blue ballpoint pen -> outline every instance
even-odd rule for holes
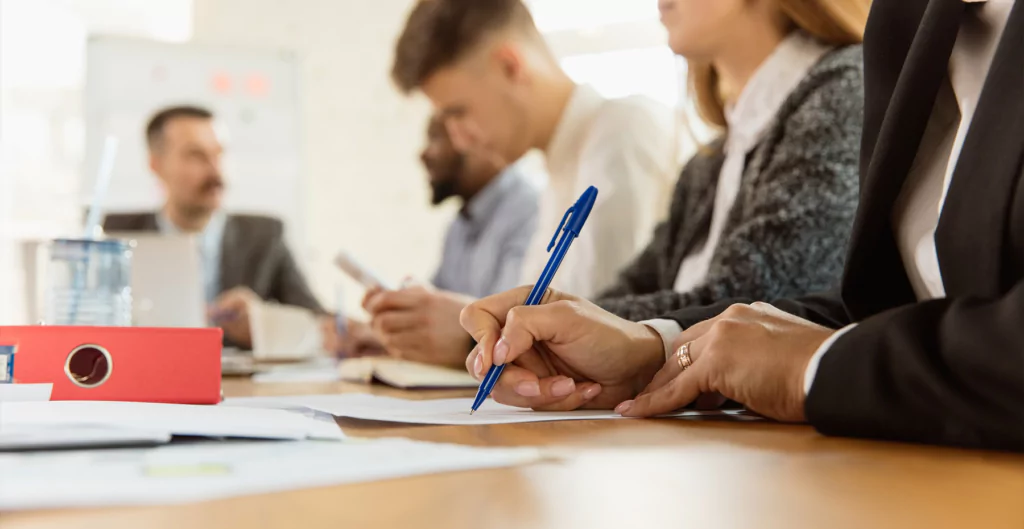
[[[534,286],[525,303],[526,306],[538,305],[560,266],[571,244],[579,235],[597,199],[598,191],[596,187],[590,186],[568,210],[563,217],[547,249],[548,252],[553,252],[538,281]],[[479,388],[470,413],[474,412],[480,407],[490,394],[504,369],[505,365],[492,365]],[[562,233],[561,239],[557,238]]]

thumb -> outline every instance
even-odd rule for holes
[[[556,343],[561,332],[564,328],[586,325],[586,320],[578,308],[577,303],[570,301],[559,301],[535,306],[520,306],[512,308],[508,313],[501,339],[495,347],[493,362],[497,364],[504,364],[513,362],[524,354],[532,351],[535,343]]]

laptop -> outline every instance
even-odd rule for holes
[[[203,288],[203,279],[198,249],[192,236],[128,233],[108,233],[106,237],[134,241],[131,266],[132,312],[134,326],[149,327],[198,328],[207,327],[206,311]]]

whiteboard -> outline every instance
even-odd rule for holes
[[[144,130],[148,120],[156,111],[170,105],[187,104],[203,106],[215,112],[218,125],[226,131],[224,170],[226,183],[225,206],[228,211],[273,215],[285,221],[290,245],[305,252],[304,196],[298,76],[298,62],[293,53],[196,44],[172,44],[120,37],[94,36],[88,42],[85,99],[86,151],[80,195],[83,205],[90,204],[105,136],[112,133],[121,141],[106,206],[108,212],[154,210],[164,202],[160,185],[149,169]]]

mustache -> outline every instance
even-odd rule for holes
[[[222,177],[218,175],[210,178],[205,181],[202,185],[200,189],[205,192],[223,189],[225,187],[225,183]]]

